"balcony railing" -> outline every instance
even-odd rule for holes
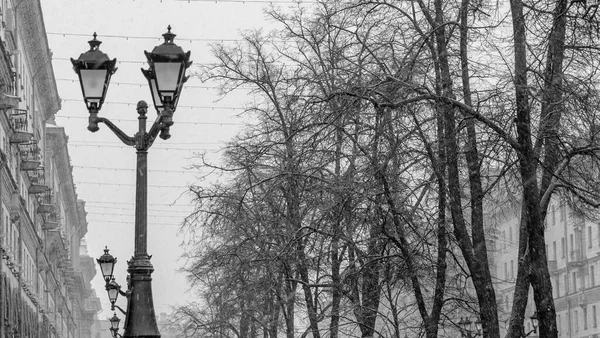
[[[31,141],[18,144],[21,160],[21,165],[20,169],[23,171],[36,170],[40,167],[42,160],[42,156],[41,151],[38,145],[37,141]]]
[[[41,213],[50,213],[55,211],[54,201],[53,196],[50,190],[44,192],[37,195],[36,196],[38,203],[38,212]]]
[[[45,180],[45,173],[44,168],[40,168],[33,170],[27,171],[30,183],[31,184],[28,190],[29,193],[34,194],[38,194],[43,193],[51,189],[46,185]]]
[[[51,212],[51,213],[42,214],[42,221],[43,219],[42,228],[44,230],[50,230],[55,229],[58,227],[59,223],[59,219],[56,213],[55,212]]]
[[[33,134],[29,128],[28,113],[26,110],[18,109],[13,109],[9,111],[9,118],[11,127],[13,131],[10,137],[10,143],[22,143],[31,141],[33,138]]]
[[[582,265],[584,260],[583,254],[582,250],[578,249],[576,250],[572,250],[570,253],[570,258],[569,265],[578,266]]]

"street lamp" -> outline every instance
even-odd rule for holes
[[[97,258],[97,262],[100,266],[103,277],[106,283],[108,283],[113,276],[113,274],[114,266],[117,260],[116,258],[109,254],[109,249],[105,246],[104,253],[98,260]]]
[[[130,282],[127,292],[122,292],[119,285],[113,280],[113,271],[116,260],[108,251],[97,260],[101,268],[113,309],[118,293],[127,296],[127,308],[124,327],[124,337],[161,337],[157,327],[152,297],[151,274],[154,270],[147,252],[147,152],[158,136],[165,140],[170,137],[169,130],[173,122],[172,117],[177,105],[183,84],[187,79],[184,72],[191,65],[190,52],[185,52],[173,42],[176,35],[172,33],[169,25],[167,33],[163,34],[164,43],[154,48],[151,53],[145,52],[150,69],[141,69],[149,84],[154,103],[158,116],[148,131],[146,129],[147,111],[148,105],[143,100],[137,103],[139,127],[138,132],[133,136],[127,135],[108,119],[98,115],[105,98],[112,74],[116,71],[116,59],[111,59],[98,49],[101,43],[95,33],[89,43],[91,49],[80,55],[78,59],[71,59],[75,71],[78,75],[84,100],[89,113],[88,131],[95,132],[99,130],[98,124],[103,123],[126,145],[135,147],[137,156],[134,254],[128,265]]]
[[[120,320],[121,319],[116,316],[116,313],[114,313],[113,318],[112,316],[109,320],[111,325],[110,329],[113,337],[114,338],[122,337],[123,336],[118,333],[119,328],[119,324]]]
[[[537,309],[532,315],[530,318],[531,324],[533,329],[523,336],[524,337],[526,337],[532,334],[533,333],[537,333],[538,321],[538,316]]]
[[[480,320],[478,319],[474,322],[473,322],[467,317],[463,318],[461,318],[461,319],[458,323],[458,324],[461,330],[461,333],[462,337],[468,338],[472,338],[477,337],[481,335],[482,328],[482,324]]]

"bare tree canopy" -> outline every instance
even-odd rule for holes
[[[562,198],[578,214],[593,218],[600,201],[598,126],[598,45],[600,29],[596,7],[585,2],[561,0],[546,2],[512,0],[508,3],[465,0],[323,1],[312,7],[300,5],[291,12],[272,7],[266,14],[282,28],[276,32],[244,31],[241,43],[212,45],[216,63],[201,70],[197,77],[219,83],[223,96],[244,87],[249,96],[245,114],[255,122],[228,143],[222,164],[198,163],[224,173],[219,183],[189,187],[197,204],[183,228],[194,233],[185,269],[199,298],[178,309],[178,322],[186,336],[243,337],[386,337],[423,336],[428,338],[457,335],[461,318],[471,313],[482,321],[483,337],[501,337],[500,311],[490,262],[495,214],[504,209],[517,210],[519,235],[518,268],[506,337],[523,337],[525,313],[530,287],[540,321],[539,336],[558,337],[555,308],[545,246],[544,221],[551,198]]]

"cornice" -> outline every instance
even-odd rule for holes
[[[47,39],[40,0],[21,0],[16,7],[17,29],[17,34],[24,48],[23,55],[27,56],[32,73],[37,93],[41,100],[40,105],[44,120],[50,120],[60,108],[60,99],[58,93],[51,60],[52,56]]]

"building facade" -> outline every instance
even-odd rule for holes
[[[600,338],[600,274],[600,225],[585,219],[573,213],[567,205],[558,200],[553,200],[549,206],[546,221],[546,249],[557,315],[557,323],[560,337],[579,338]],[[501,318],[504,323],[503,331],[506,329],[512,303],[517,270],[518,232],[520,206],[506,208],[498,213],[496,233],[494,244],[494,253],[491,257],[494,277],[497,282],[496,288],[501,307]],[[530,292],[526,317],[531,316],[535,310],[531,289]],[[533,329],[526,319],[526,329]]]
[[[0,338],[56,337],[73,338],[91,338],[91,329],[101,305],[89,283],[96,273],[92,257],[88,257],[83,237],[87,231],[84,203],[77,199],[67,147],[67,137],[63,128],[53,125],[54,114],[61,109],[39,0],[18,1],[0,0],[0,239]]]

